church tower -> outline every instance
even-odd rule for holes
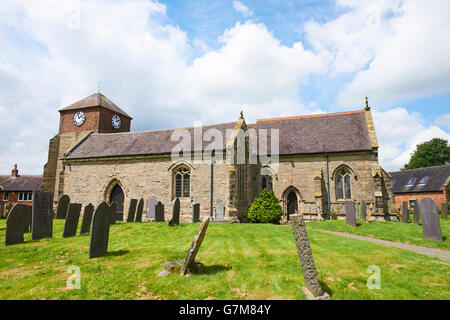
[[[63,159],[73,148],[93,133],[109,133],[130,132],[131,120],[133,119],[101,93],[97,93],[59,110],[60,116],[59,133],[50,140],[49,147],[48,161],[44,167],[43,183],[40,191],[50,192],[54,193],[54,201],[56,202],[64,192],[64,174]]]

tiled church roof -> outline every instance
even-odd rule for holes
[[[392,190],[393,194],[400,193],[412,193],[433,192],[442,191],[444,185],[448,180],[450,176],[450,163],[449,165],[421,168],[395,172],[391,172]],[[425,183],[420,183],[424,177],[429,177],[429,180]],[[416,178],[414,182],[410,185],[408,184],[412,178]]]

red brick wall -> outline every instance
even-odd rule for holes
[[[32,201],[18,201],[18,198],[19,192],[9,192],[9,196],[7,201],[3,201],[4,193],[2,190],[0,193],[0,202],[3,207],[3,217],[5,217],[6,211],[6,205],[7,207],[8,203],[12,203],[13,205],[18,204],[20,204],[32,206]],[[1,209],[0,211],[1,213]]]
[[[400,194],[396,194],[395,197],[396,208],[399,210],[404,200],[408,203],[408,207],[409,205],[409,201],[412,200],[427,198],[427,197],[433,199],[440,210],[441,206],[441,203],[447,202],[446,194],[443,192],[436,192],[432,193],[416,193]]]

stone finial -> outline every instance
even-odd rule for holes
[[[370,111],[370,108],[368,102],[368,97],[365,98],[366,105],[365,109],[366,111]]]
[[[243,119],[244,118],[242,109],[240,112],[240,119]]]

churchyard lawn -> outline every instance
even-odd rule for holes
[[[182,223],[178,226],[169,228],[167,223],[120,223],[111,226],[108,254],[89,260],[89,234],[79,236],[80,222],[76,238],[62,238],[64,220],[54,220],[53,238],[31,241],[30,234],[25,234],[25,243],[0,248],[0,299],[262,299],[306,299],[301,289],[304,283],[291,226],[264,224],[210,224],[196,260],[204,263],[204,274],[186,277],[175,274],[164,277],[157,276],[166,261],[183,260],[200,224]],[[332,300],[351,299],[450,299],[449,282],[450,263],[404,250],[308,230],[312,250],[322,288],[330,294]],[[81,289],[68,289],[66,283],[71,274],[66,272],[70,266],[79,266],[81,274]],[[372,265],[379,266],[381,288],[369,290],[367,281],[371,274],[366,272]],[[358,227],[371,233],[384,224],[377,223]],[[0,237],[4,242],[6,223],[0,220]],[[413,225],[396,223],[397,230],[406,230]],[[416,234],[412,232],[411,239],[422,236],[419,226]],[[448,225],[445,221],[442,234],[447,235]],[[402,238],[405,242],[408,233],[399,231]],[[329,221],[330,224],[340,225],[341,221]],[[385,226],[394,233],[389,223]]]

